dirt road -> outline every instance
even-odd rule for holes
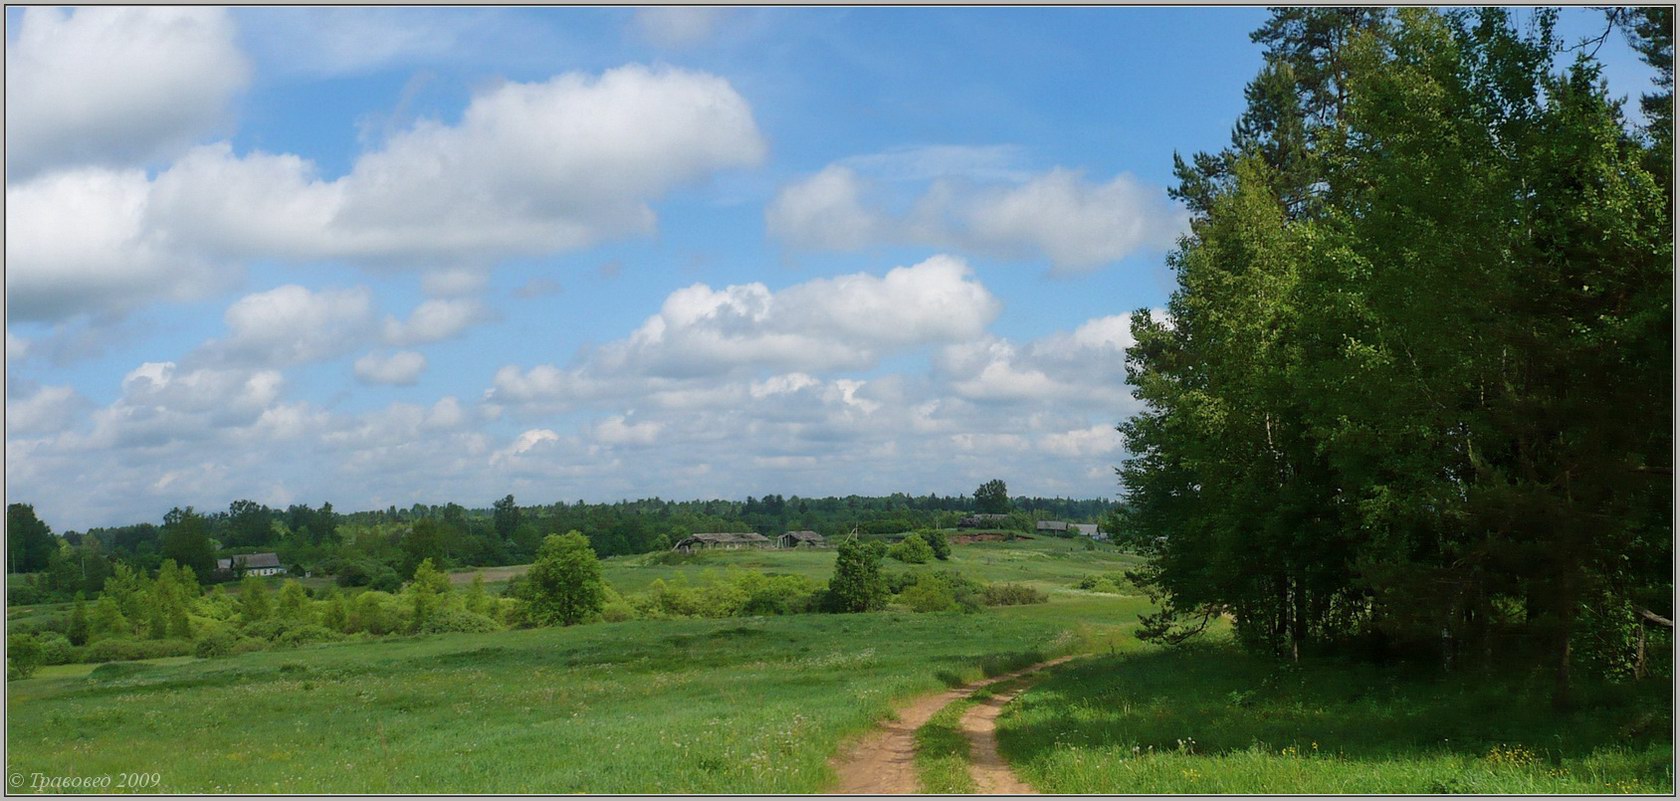
[[[945,706],[983,687],[1017,678],[1067,661],[1076,657],[1066,656],[1033,665],[1023,669],[917,699],[897,711],[897,717],[844,749],[831,763],[839,779],[831,792],[841,794],[914,794],[920,790],[914,764],[914,732]],[[963,718],[963,730],[970,739],[972,759],[971,770],[982,793],[1030,793],[1034,791],[1015,777],[998,755],[994,734],[996,718],[1007,698],[982,701]],[[1008,694],[1009,699],[1023,688],[1016,688]]]

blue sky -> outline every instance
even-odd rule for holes
[[[236,498],[357,509],[452,501],[481,506],[511,491],[525,504],[577,499],[964,492],[1001,476],[1015,493],[1112,497],[1123,444],[1111,427],[1134,408],[1122,380],[1127,313],[1163,304],[1172,286],[1162,260],[1185,216],[1166,196],[1172,154],[1222,147],[1261,57],[1247,36],[1266,16],[1259,8],[158,9],[7,10],[7,493],[61,529],[158,519],[173,505],[222,508]],[[1637,96],[1650,74],[1615,36],[1600,52],[1613,93]],[[1566,14],[1566,30],[1585,35],[1601,19],[1586,10]]]

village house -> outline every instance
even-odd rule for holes
[[[239,555],[217,560],[216,570],[238,574],[242,569],[244,575],[269,576],[283,574],[286,570],[275,553],[265,552]]]
[[[972,514],[959,519],[957,523],[957,528],[994,528],[1008,521],[1010,515],[1004,514]]]
[[[788,531],[778,537],[776,545],[780,548],[796,548],[801,546],[812,547],[824,547],[826,543],[825,538],[813,531],[804,530],[800,531]]]
[[[1089,537],[1094,540],[1100,541],[1104,541],[1108,540],[1108,533],[1102,530],[1099,525],[1094,524],[1071,524],[1074,529],[1081,535]]]
[[[764,548],[773,546],[773,542],[768,538],[753,532],[724,532],[720,533],[696,533],[679,541],[673,546],[673,550],[682,553],[689,553],[696,550],[715,549]]]
[[[1059,535],[1065,535],[1069,529],[1069,524],[1063,521],[1038,521],[1035,526],[1035,530],[1039,532],[1048,533]]]

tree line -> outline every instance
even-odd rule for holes
[[[1566,705],[1573,673],[1628,677],[1670,669],[1647,658],[1647,623],[1672,618],[1672,8],[1612,9],[1605,35],[1624,35],[1658,75],[1636,125],[1607,93],[1593,49],[1559,39],[1556,10],[1458,9],[1303,8],[1278,10],[1252,36],[1265,52],[1227,149],[1176,160],[1177,197],[1192,211],[1191,229],[1168,259],[1178,281],[1164,314],[1136,313],[1127,373],[1144,410],[1120,425],[1132,455],[1118,471],[1124,491],[1123,537],[1150,557],[1139,578],[1164,600],[1163,611],[1146,619],[1145,635],[1177,642],[1227,613],[1248,648],[1297,657],[1313,651],[1431,659],[1445,666],[1528,665],[1548,675],[1555,701]]]
[[[27,503],[8,505],[8,572],[28,575],[10,584],[9,603],[67,601],[77,593],[97,594],[119,563],[150,576],[171,560],[205,582],[238,578],[216,570],[216,559],[272,550],[291,572],[336,576],[343,586],[369,586],[393,592],[428,558],[439,567],[518,565],[534,561],[547,535],[581,531],[594,552],[602,557],[664,551],[691,533],[709,531],[754,531],[772,538],[787,530],[813,530],[831,539],[852,533],[875,535],[953,527],[959,517],[978,511],[1014,511],[1009,525],[1028,531],[1035,519],[1098,520],[1113,510],[1113,502],[1101,499],[1009,497],[1003,481],[994,479],[969,496],[905,495],[807,498],[770,495],[742,500],[670,501],[657,498],[594,504],[581,502],[521,506],[510,494],[481,509],[454,503],[340,513],[329,503],[272,508],[250,500],[236,500],[224,511],[202,513],[190,507],[171,509],[160,525],[145,523],[55,534]]]

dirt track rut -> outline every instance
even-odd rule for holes
[[[897,710],[897,717],[848,746],[830,762],[839,779],[831,792],[839,794],[914,794],[920,791],[914,764],[914,733],[941,709],[981,688],[1007,681],[1065,662],[1076,657],[1066,656],[1033,665],[1019,670],[920,698]],[[962,728],[971,745],[971,772],[981,793],[1025,794],[1035,792],[1014,775],[998,754],[994,735],[995,721],[1004,704],[1024,688],[1016,688],[1007,694],[980,702],[963,717]]]

